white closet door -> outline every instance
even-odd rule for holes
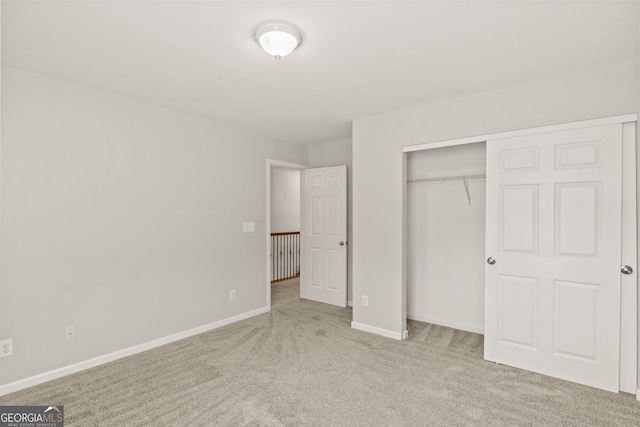
[[[491,141],[487,142],[487,195],[486,256],[495,260],[487,259],[485,283],[485,359],[616,392],[619,388],[621,219],[621,171],[622,125],[604,126]]]

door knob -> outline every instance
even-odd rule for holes
[[[497,262],[496,261],[493,257],[489,257],[487,260],[487,262],[489,265],[493,265]]]
[[[340,241],[339,244],[340,246],[344,246],[345,244],[345,242],[344,241]]]
[[[633,273],[633,268],[627,265],[623,265],[621,268],[621,272],[628,275]]]

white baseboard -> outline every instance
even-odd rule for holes
[[[347,301],[347,306],[349,307],[353,307],[353,301]]]
[[[352,322],[351,325],[352,328],[358,330],[371,333],[398,340],[402,340],[403,332],[396,332],[368,325],[356,322]]]
[[[636,400],[639,401],[640,401],[640,389],[639,387],[636,391]]]
[[[484,328],[482,327],[479,328],[475,326],[460,323],[445,321],[427,316],[424,316],[412,314],[407,314],[407,318],[409,319],[432,324],[449,327],[455,329],[481,334],[484,334]]]
[[[0,386],[0,396],[1,396],[43,383],[91,368],[126,357],[186,338],[212,330],[249,318],[271,311],[269,307],[265,307],[256,310],[238,315],[205,325],[137,345],[100,356],[60,368]]]

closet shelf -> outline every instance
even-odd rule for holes
[[[469,205],[471,204],[470,194],[467,182],[467,180],[484,179],[486,178],[486,174],[475,174],[471,175],[466,175],[446,176],[414,179],[406,181],[409,183],[432,182],[440,182],[458,180],[462,180],[463,182]]]
[[[446,176],[426,178],[411,179],[406,182],[410,183],[431,182],[436,182],[458,180],[462,180],[485,179],[487,174],[476,174],[474,175],[466,175]]]

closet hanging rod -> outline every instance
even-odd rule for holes
[[[465,180],[482,179],[486,179],[486,174],[475,174],[473,175],[464,175],[450,176],[446,176],[427,178],[411,179],[407,181],[408,183],[431,182],[438,182],[456,180]]]

